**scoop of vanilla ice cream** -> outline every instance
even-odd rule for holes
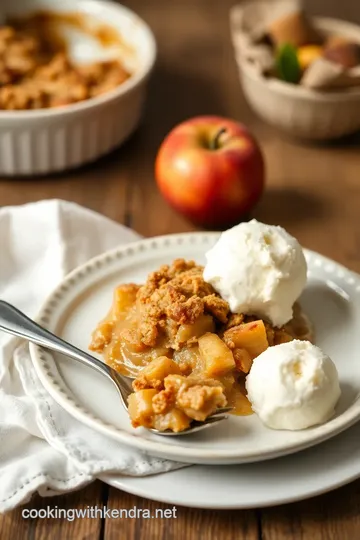
[[[246,382],[248,397],[254,411],[265,425],[273,429],[300,430],[327,421],[334,413],[334,408],[341,394],[337,370],[332,360],[319,348],[307,341],[294,340],[290,342],[271,347],[255,358]]]
[[[281,326],[287,323],[292,317],[292,308],[294,303],[300,295],[306,283],[307,269],[306,261],[301,247],[297,240],[279,226],[267,225],[253,220],[247,223],[242,223],[222,233],[214,247],[207,252],[206,257],[207,262],[204,271],[204,279],[213,286],[218,293],[228,302],[233,313],[253,314],[267,319],[275,326]]]

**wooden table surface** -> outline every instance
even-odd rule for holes
[[[59,198],[77,202],[131,227],[145,236],[193,230],[192,226],[169,208],[156,190],[153,175],[153,164],[156,151],[163,137],[174,124],[193,115],[211,113],[232,117],[248,124],[262,145],[266,157],[268,176],[267,192],[253,215],[260,220],[284,226],[306,247],[321,252],[360,273],[360,231],[358,226],[360,202],[360,135],[336,144],[311,146],[287,139],[257,119],[248,108],[241,94],[228,31],[228,9],[234,2],[225,0],[129,0],[128,5],[138,12],[152,27],[156,35],[159,48],[159,61],[150,85],[150,92],[143,123],[135,135],[123,147],[97,163],[78,170],[46,178],[0,180],[0,205],[16,205],[48,198]],[[182,538],[197,540],[213,539],[274,540],[354,540],[360,537],[360,480],[334,492],[307,501],[274,508],[244,511],[206,511],[178,508],[177,519],[151,520],[121,520],[79,519],[72,522],[61,520],[23,520],[19,509],[0,517],[0,540],[46,539],[166,540]],[[82,490],[69,495],[43,500],[36,496],[27,508],[41,508],[47,505],[70,508],[107,504],[111,508],[127,508],[135,506],[152,509],[166,506],[117,491],[98,481]],[[307,0],[308,8],[312,13],[337,16],[360,23],[360,4],[351,0]]]

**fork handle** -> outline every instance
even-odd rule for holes
[[[118,386],[119,377],[116,371],[106,364],[87,353],[68,343],[44,328],[32,320],[19,310],[7,302],[0,300],[0,330],[27,340],[47,349],[60,353],[90,367],[108,377]]]

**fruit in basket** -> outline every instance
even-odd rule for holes
[[[278,50],[276,56],[276,65],[277,73],[280,79],[286,82],[296,84],[300,81],[301,75],[301,68],[300,63],[298,57],[297,49],[293,45],[289,44],[283,44]]]
[[[327,59],[340,65],[346,69],[352,68],[360,64],[360,44],[352,42],[346,39],[341,37],[334,36],[327,41],[324,50],[324,57]]]
[[[215,116],[200,116],[181,123],[168,134],[159,149],[155,165],[155,174],[158,186],[163,196],[173,207],[192,221],[205,227],[222,228],[239,222],[243,216],[249,213],[262,195],[265,177],[264,164],[262,153],[256,141],[245,126],[232,120]]]
[[[297,56],[300,67],[303,71],[309,67],[312,63],[323,55],[323,47],[318,45],[305,45],[297,49]]]
[[[310,17],[307,16],[303,10],[297,10],[291,11],[276,19],[268,26],[268,34],[273,44],[278,47],[285,43],[291,44],[295,48],[312,43],[315,44],[321,43],[322,38],[318,31],[315,28]]]

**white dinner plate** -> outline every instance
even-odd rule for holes
[[[116,391],[108,381],[92,370],[64,357],[57,356],[55,362],[53,356],[32,344],[30,348],[35,367],[43,384],[58,403],[79,420],[114,439],[145,451],[153,455],[184,462],[202,464],[235,464],[264,460],[292,453],[323,441],[339,433],[353,424],[360,418],[360,371],[359,366],[360,342],[360,277],[332,261],[312,252],[306,251],[309,270],[307,286],[301,298],[302,307],[314,324],[317,344],[332,357],[338,368],[342,392],[334,417],[326,424],[301,431],[275,431],[264,427],[256,416],[240,417],[233,416],[211,429],[189,436],[167,438],[156,435],[142,428],[136,430],[132,428],[126,412],[121,406]],[[215,233],[194,233],[167,236],[144,240],[119,248],[96,258],[69,274],[46,302],[38,318],[39,322],[67,340],[86,350],[90,340],[91,332],[110,307],[114,287],[120,283],[144,281],[148,273],[179,256],[204,263],[204,254],[214,243],[219,236]]]

